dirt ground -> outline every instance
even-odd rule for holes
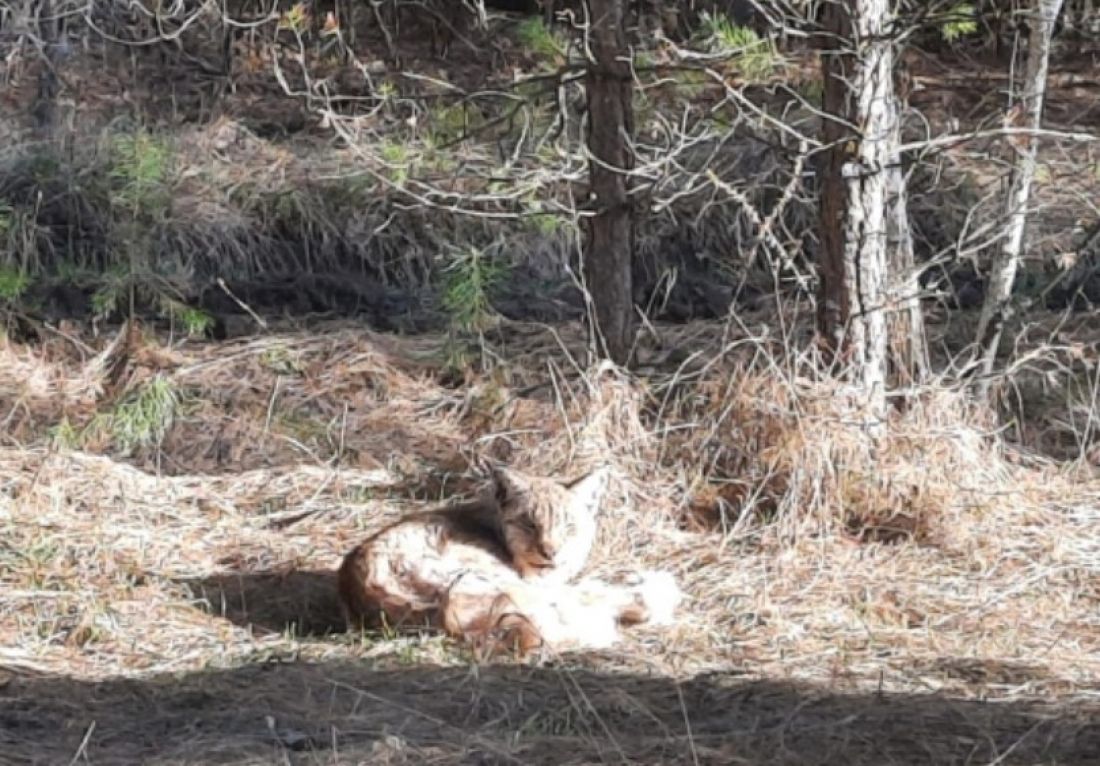
[[[580,328],[509,327],[501,352],[511,363],[449,387],[435,365],[443,337],[397,338],[341,325],[221,342],[181,341],[146,332],[121,351],[113,334],[87,341],[93,357],[63,338],[41,346],[4,345],[0,388],[7,438],[0,452],[0,762],[13,764],[354,763],[1091,764],[1100,752],[1100,539],[1100,489],[1087,473],[1015,450],[942,391],[893,422],[888,450],[870,462],[856,433],[846,431],[843,390],[796,376],[779,385],[766,341],[730,358],[718,352],[724,328],[705,324],[661,329],[670,345],[699,350],[700,365],[634,379],[568,367],[584,347]],[[542,474],[566,473],[585,439],[596,439],[619,470],[590,571],[605,575],[638,564],[674,571],[689,598],[675,627],[631,630],[621,645],[602,654],[487,663],[439,636],[418,634],[344,634],[330,578],[342,552],[387,519],[477,490],[471,455],[488,455]],[[180,401],[159,441],[123,451],[116,432],[126,401],[164,379]]]

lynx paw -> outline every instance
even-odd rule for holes
[[[638,584],[633,587],[634,592],[640,597],[647,610],[647,622],[656,625],[671,625],[675,620],[675,614],[683,600],[683,594],[671,572],[652,570],[644,570],[638,574]]]

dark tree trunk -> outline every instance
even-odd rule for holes
[[[842,170],[849,157],[849,145],[856,136],[842,120],[827,118],[823,122],[823,139],[830,149],[825,155],[820,201],[822,246],[819,266],[820,294],[817,310],[818,327],[828,352],[833,356],[842,354],[847,323],[852,311],[852,297],[845,266],[844,227],[847,205],[847,186]],[[823,75],[823,109],[829,115],[845,116],[848,109],[848,83],[852,75],[853,57],[842,54],[850,24],[847,9],[838,2],[828,6],[825,22],[824,48],[821,59]]]
[[[596,213],[588,222],[584,258],[584,277],[593,305],[593,336],[600,353],[619,364],[627,364],[632,344],[634,319],[632,272],[634,233],[632,206],[628,191],[629,173],[634,167],[633,152],[632,75],[629,49],[626,42],[624,11],[625,0],[587,0],[590,28],[587,42],[590,53],[586,81],[588,116],[588,146],[590,153],[590,188]]]
[[[37,97],[33,109],[37,136],[44,140],[52,140],[56,132],[57,112],[56,105],[59,88],[59,82],[56,69],[58,40],[58,19],[55,17],[51,0],[42,0],[38,6],[38,28],[44,56],[39,76]]]

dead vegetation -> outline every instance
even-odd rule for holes
[[[1045,143],[1018,350],[999,418],[942,380],[898,398],[884,443],[873,450],[859,425],[858,398],[816,366],[802,318],[786,316],[794,272],[767,260],[748,211],[700,180],[709,167],[766,215],[792,190],[775,223],[786,252],[812,251],[816,210],[778,132],[726,89],[809,127],[816,101],[813,58],[756,61],[768,74],[714,79],[658,64],[639,93],[638,134],[655,143],[671,117],[701,131],[654,179],[654,200],[669,203],[639,231],[639,278],[648,315],[684,319],[735,312],[740,331],[716,322],[647,326],[639,375],[586,367],[581,328],[472,318],[457,333],[439,309],[452,262],[468,250],[510,273],[492,308],[507,316],[556,321],[581,313],[562,265],[573,243],[580,121],[529,153],[559,104],[536,86],[545,73],[511,20],[456,40],[436,84],[437,55],[415,17],[402,44],[408,66],[388,69],[376,29],[358,61],[307,50],[311,74],[362,101],[344,113],[363,129],[342,143],[271,79],[271,58],[297,54],[273,41],[236,39],[231,78],[211,78],[181,54],[214,60],[218,38],[199,26],[177,52],[96,45],[57,64],[68,83],[59,145],[49,152],[22,139],[36,90],[36,56],[5,58],[0,158],[0,305],[11,333],[0,342],[0,763],[340,763],[1093,764],[1100,749],[1100,482],[1096,477],[1098,343],[1090,320],[1047,313],[1090,298],[1096,269],[1072,236],[1075,223],[1091,224],[1100,177],[1094,145]],[[345,634],[332,577],[341,556],[367,534],[404,513],[478,491],[478,458],[488,457],[540,474],[569,473],[595,450],[613,461],[616,476],[590,574],[605,576],[640,565],[673,570],[689,598],[676,628],[636,630],[612,653],[488,665],[441,637],[424,633]],[[921,258],[931,262],[928,311],[938,370],[968,341],[1004,173],[1003,146],[990,137],[922,152],[911,198]],[[912,136],[984,129],[1002,119],[1005,63],[915,55]],[[1050,83],[1049,125],[1075,131],[1097,112],[1089,51],[1066,50]],[[377,331],[433,331],[403,337],[310,318],[306,330],[271,315],[355,314]],[[446,206],[476,191],[486,210],[514,219],[463,217]],[[1084,274],[1064,301],[1044,304],[1061,271]],[[500,94],[485,85],[482,41],[492,46]],[[135,293],[148,324],[116,328]],[[497,121],[519,102],[531,121]],[[403,190],[429,196],[434,208],[412,203]],[[441,6],[405,3],[407,15]]]
[[[337,326],[222,343],[181,341],[134,331],[108,385],[95,355],[111,338],[59,338],[40,346],[2,345],[0,392],[6,437],[0,456],[0,733],[12,762],[227,762],[602,762],[691,763],[923,762],[1086,763],[1099,713],[1088,704],[1100,673],[1099,486],[1093,478],[1005,446],[990,417],[958,394],[933,388],[893,414],[888,439],[876,453],[868,448],[843,387],[753,337],[731,338],[706,326],[658,329],[666,344],[702,352],[687,363],[634,379],[611,369],[582,370],[580,329],[509,326],[511,360],[455,390],[439,382],[443,338],[401,339]],[[471,666],[467,652],[435,635],[344,635],[331,576],[341,555],[368,532],[403,512],[477,490],[476,455],[489,455],[543,475],[569,471],[593,447],[613,458],[617,476],[591,572],[606,575],[640,564],[674,570],[689,598],[680,625],[632,633],[620,652],[558,658],[548,667]],[[117,418],[153,380],[174,398],[144,440],[119,441]]]

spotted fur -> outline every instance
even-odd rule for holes
[[[477,645],[526,653],[540,646],[556,650],[607,647],[618,639],[618,625],[655,620],[676,607],[680,591],[654,586],[652,577],[626,587],[589,579],[570,585],[586,563],[595,538],[597,513],[607,482],[606,470],[597,471],[568,485],[503,469],[494,472],[495,492],[491,498],[464,505],[413,514],[375,533],[345,557],[338,573],[339,592],[350,627],[360,628],[383,621],[392,626],[428,624]]]

